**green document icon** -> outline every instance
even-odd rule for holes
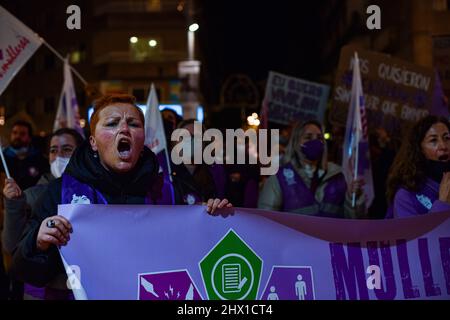
[[[212,249],[202,260],[199,265],[208,297],[211,300],[256,300],[260,282],[262,267],[262,259],[253,251],[251,247],[247,244],[231,229]]]

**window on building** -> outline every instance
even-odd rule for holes
[[[132,88],[131,89],[131,94],[136,97],[137,104],[138,103],[140,103],[145,104],[147,101],[149,93],[149,89],[148,88],[138,87],[134,87]],[[160,103],[161,101],[162,103],[164,97],[160,96],[162,92],[160,88],[156,87],[156,93]]]
[[[80,51],[76,50],[70,53],[70,63],[72,64],[76,64],[80,63],[81,59],[81,55]]]
[[[147,0],[146,5],[146,7],[147,11],[152,12],[160,12],[161,10],[161,0]]]
[[[161,38],[157,37],[141,37],[133,36],[129,39],[131,59],[134,61],[140,61],[151,60],[160,57],[162,49]]]
[[[433,10],[436,11],[444,11],[449,10],[450,6],[450,0],[433,0],[432,5]]]
[[[147,90],[143,88],[133,88],[132,91],[132,95],[136,97],[136,101],[142,103],[146,101],[147,100],[148,90]]]
[[[86,47],[84,44],[80,44],[77,49],[71,50],[71,51],[69,55],[69,59],[71,64],[77,64],[85,61],[86,59]]]

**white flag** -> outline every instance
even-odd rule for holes
[[[55,131],[60,128],[71,128],[76,130],[84,137],[83,131],[80,125],[80,120],[79,109],[76,97],[71,70],[70,66],[67,59],[65,59],[64,66],[64,81],[58,107],[57,114],[55,119],[54,126],[53,130]]]
[[[0,96],[18,72],[39,47],[43,42],[39,36],[17,19],[1,6],[0,7]]]
[[[359,64],[359,60],[356,52],[353,63],[353,71],[351,97],[348,113],[343,153],[343,159],[342,168],[349,187],[353,180],[362,178],[364,181],[363,193],[364,193],[366,208],[370,206],[374,198],[374,191],[369,149],[368,136],[368,127],[365,108]]]
[[[145,145],[151,149],[156,154],[163,176],[162,197],[155,203],[164,205],[175,204],[174,191],[172,182],[170,162],[163,123],[161,113],[159,110],[159,104],[157,94],[154,85],[152,84],[150,89],[145,116]]]
[[[148,98],[146,111],[145,116],[145,145],[148,147],[156,154],[163,151],[167,148],[164,128],[161,114],[159,110],[159,104],[157,94],[154,85],[152,84]]]

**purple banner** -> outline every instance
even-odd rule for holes
[[[234,216],[224,217],[207,215],[203,206],[152,206],[64,205],[59,207],[59,213],[70,220],[74,230],[69,244],[61,249],[61,253],[70,270],[77,270],[75,282],[68,274],[72,284],[82,284],[73,292],[84,293],[87,299],[197,300],[202,299],[302,300],[407,299],[450,299],[450,213],[441,213],[395,220],[345,220],[313,217],[251,209],[236,208]]]

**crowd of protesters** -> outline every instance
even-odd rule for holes
[[[1,223],[2,231],[2,251],[0,267],[0,299],[70,299],[71,295],[64,283],[67,279],[56,247],[68,244],[72,230],[70,222],[57,214],[57,204],[72,203],[74,193],[86,195],[85,203],[118,204],[156,204],[165,191],[158,159],[144,144],[144,116],[135,103],[134,97],[125,95],[103,96],[95,102],[95,110],[90,122],[90,133],[85,141],[74,129],[60,129],[48,137],[48,149],[42,153],[32,145],[32,127],[28,122],[18,121],[12,125],[9,146],[2,151],[12,178],[5,178],[3,165],[3,195]],[[341,169],[342,141],[338,133],[343,130],[335,127],[331,140],[325,139],[324,124],[314,121],[300,122],[281,130],[280,149],[280,166],[277,174],[265,178],[260,176],[256,165],[188,164],[170,164],[173,204],[182,205],[205,204],[209,212],[226,207],[246,207],[324,217],[353,219],[357,218],[372,219],[396,218],[450,210],[450,150],[450,125],[447,119],[433,116],[428,116],[416,123],[401,141],[393,140],[383,128],[377,128],[369,137],[375,199],[368,209],[363,195],[364,179],[358,178],[348,184]],[[172,110],[163,110],[162,117],[169,148],[171,133],[178,128],[186,129],[193,137],[194,120],[181,118]]]

